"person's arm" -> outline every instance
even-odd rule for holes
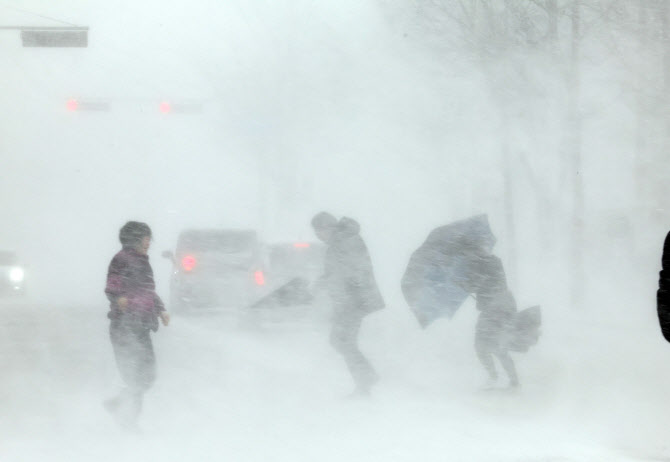
[[[114,309],[116,308],[123,312],[127,309],[128,301],[125,295],[125,281],[127,266],[121,257],[118,255],[111,260],[108,270],[105,292]]]
[[[360,303],[371,311],[385,307],[384,302],[375,280],[373,266],[369,252],[363,240],[359,237],[358,239],[353,239],[348,249],[348,284]]]
[[[157,294],[154,294],[154,306],[158,316],[161,320],[164,326],[168,326],[170,319],[170,315],[166,310],[163,302]]]
[[[353,287],[364,287],[368,284],[372,270],[372,266],[368,251],[361,237],[357,236],[349,239],[343,247],[343,262],[345,266],[346,278],[348,284]]]
[[[313,295],[326,290],[333,271],[333,264],[332,259],[333,259],[331,247],[328,247],[325,252],[323,258],[323,271],[321,275],[317,277],[311,285],[310,290]]]
[[[657,311],[660,328],[665,339],[670,342],[670,234],[669,232],[665,239],[662,260],[662,269],[659,275],[659,288],[657,292]]]
[[[155,293],[154,294],[154,306],[157,313],[158,315],[162,312],[166,311],[165,305],[164,304],[161,298]]]

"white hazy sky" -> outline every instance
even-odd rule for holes
[[[88,49],[22,49],[17,32],[0,30],[0,248],[15,249],[28,266],[29,307],[45,310],[44,324],[21,324],[24,315],[5,310],[12,322],[1,323],[7,345],[0,400],[0,460],[120,460],[387,460],[634,460],[642,454],[667,453],[665,391],[670,384],[667,350],[656,325],[654,291],[665,229],[633,205],[634,119],[615,78],[621,72],[612,56],[586,61],[582,81],[587,222],[585,228],[586,295],[582,306],[570,306],[569,218],[571,190],[562,164],[565,88],[557,66],[540,57],[525,56],[522,65],[530,82],[504,124],[487,80],[468,56],[451,53],[448,59],[428,45],[403,2],[343,1],[21,1],[0,3],[0,25],[56,25],[53,21],[17,9],[91,27]],[[148,222],[156,235],[150,254],[161,295],[167,296],[169,266],[159,251],[173,247],[179,230],[191,227],[250,227],[267,239],[311,239],[310,216],[323,209],[359,220],[389,308],[366,321],[361,343],[384,376],[378,399],[369,406],[346,407],[336,398],[350,387],[342,362],[328,347],[325,323],[261,333],[219,330],[218,321],[178,319],[157,337],[161,377],[146,404],[146,439],[122,440],[97,404],[119,384],[105,332],[104,276],[109,260],[118,248],[117,231],[129,218]],[[480,212],[488,213],[520,307],[541,303],[544,315],[542,343],[518,360],[524,387],[519,397],[483,397],[471,392],[480,377],[471,344],[476,313],[470,302],[454,318],[420,332],[400,294],[399,281],[410,254],[435,226]],[[514,249],[505,221],[501,142],[507,133],[512,157],[516,237]],[[68,113],[68,98],[107,100],[112,109],[105,113]],[[201,101],[201,114],[160,114],[158,104],[162,101]]]

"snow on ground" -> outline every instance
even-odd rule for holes
[[[329,347],[327,323],[319,316],[291,322],[241,325],[223,315],[177,316],[154,337],[159,364],[159,380],[147,396],[139,434],[127,434],[117,428],[100,404],[120,386],[108,340],[104,305],[73,307],[1,304],[5,321],[0,324],[3,378],[0,387],[0,461],[138,461],[142,460],[185,461],[227,460],[234,461],[626,461],[670,457],[666,433],[669,405],[665,399],[670,380],[669,348],[662,341],[655,325],[642,315],[625,322],[547,307],[543,339],[527,355],[516,355],[523,386],[517,393],[477,391],[482,376],[472,349],[475,312],[469,305],[451,321],[439,322],[422,332],[403,311],[391,309],[371,315],[364,326],[361,344],[383,376],[372,399],[364,401],[345,398],[352,385],[341,359]]]

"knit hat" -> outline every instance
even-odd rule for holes
[[[152,235],[150,227],[145,223],[134,221],[128,221],[120,230],[119,235],[119,239],[123,247],[134,247],[140,243],[142,239],[147,236],[151,237]]]

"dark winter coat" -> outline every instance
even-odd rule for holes
[[[477,302],[476,305],[477,309],[483,312],[495,312],[516,313],[516,304],[512,295],[507,286],[506,278],[502,263],[500,259],[494,255],[490,254],[483,254],[471,259],[471,266],[469,270],[467,279],[468,291],[475,294]]]
[[[334,303],[335,316],[339,313],[356,314],[364,315],[384,308],[385,304],[375,280],[372,265],[366,245],[359,234],[360,226],[355,220],[344,217],[338,223],[329,241],[324,261],[324,274],[322,278]]]
[[[514,331],[515,327],[516,305],[515,301],[507,286],[506,279],[502,263],[499,258],[491,254],[482,253],[471,259],[471,265],[469,269],[467,280],[468,290],[476,295],[476,307],[480,312],[476,325],[475,342],[476,348],[484,352],[498,352],[506,350],[508,345],[516,335]]]
[[[666,340],[670,342],[670,234],[669,232],[665,239],[662,260],[662,269],[659,276],[659,288],[657,292],[657,310],[661,331]]]
[[[157,330],[158,326],[158,315],[165,310],[163,303],[156,293],[153,272],[147,255],[142,254],[131,248],[125,247],[113,257],[108,269],[107,280],[105,292],[110,302],[110,311],[107,316],[113,321],[125,318],[123,323],[130,323],[139,327]],[[120,297],[127,297],[128,305],[126,311],[122,312],[117,304]]]

